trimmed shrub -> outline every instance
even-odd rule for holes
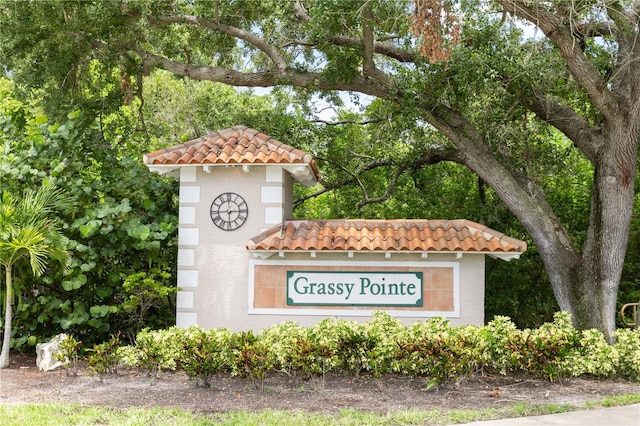
[[[138,351],[137,366],[146,371],[149,376],[156,377],[160,370],[174,370],[176,367],[176,358],[182,355],[180,346],[182,330],[174,327],[164,330],[154,330],[144,329],[136,335],[136,342],[135,346]]]
[[[180,367],[186,372],[190,379],[195,380],[197,386],[211,387],[211,378],[224,371],[234,371],[233,365],[237,364],[233,357],[233,344],[235,335],[226,329],[218,329],[204,330],[196,326],[192,326],[179,332],[177,336],[180,348],[177,360]]]
[[[196,326],[183,329],[173,327],[166,330],[142,330],[136,337],[136,346],[121,346],[118,337],[89,349],[88,363],[91,370],[99,375],[114,371],[119,362],[145,370],[155,377],[160,370],[180,368],[199,386],[211,386],[213,376],[226,373],[259,382],[262,388],[269,372],[282,372],[312,380],[315,387],[317,378],[324,384],[325,374],[332,372],[356,377],[366,373],[377,377],[390,373],[428,379],[428,387],[441,384],[478,371],[501,374],[529,374],[552,381],[562,377],[587,375],[603,378],[617,377],[640,381],[640,330],[616,330],[616,344],[608,346],[602,333],[596,330],[577,331],[571,324],[571,317],[562,311],[556,314],[553,321],[534,329],[519,330],[508,317],[496,317],[485,326],[452,326],[448,320],[439,317],[416,322],[409,326],[383,312],[375,312],[371,321],[359,322],[327,318],[310,327],[302,327],[294,322],[284,322],[267,328],[258,333],[251,331],[232,332],[226,329],[204,330]]]
[[[617,375],[621,377],[625,377],[631,380],[640,381],[640,329],[618,329],[614,334],[616,341],[613,347],[618,353]]]

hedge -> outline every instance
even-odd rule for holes
[[[205,330],[196,326],[161,330],[142,330],[137,336],[135,345],[113,347],[117,363],[144,370],[150,375],[155,375],[161,370],[181,369],[199,385],[209,386],[216,375],[229,374],[262,383],[270,373],[283,372],[307,379],[321,377],[328,372],[356,376],[367,374],[379,377],[385,374],[398,374],[414,378],[425,378],[431,385],[440,384],[474,373],[506,374],[527,374],[552,381],[565,377],[588,376],[599,378],[616,378],[640,381],[640,330],[620,329],[615,331],[616,344],[608,345],[602,333],[596,330],[577,330],[572,326],[570,315],[564,312],[555,313],[554,321],[533,329],[518,329],[508,317],[497,316],[485,326],[452,326],[448,320],[439,317],[406,325],[386,312],[376,312],[370,321],[360,322],[327,318],[310,327],[303,327],[293,322],[284,322],[256,332],[248,331],[234,332],[222,328]],[[99,352],[110,365],[114,362],[114,354],[107,354],[101,346],[101,352],[92,349],[90,368],[99,374],[107,370],[96,358]]]

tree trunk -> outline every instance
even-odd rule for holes
[[[575,306],[574,321],[579,328],[601,328],[610,344],[614,339],[616,303],[618,289],[628,242],[628,238],[633,211],[637,162],[638,127],[633,120],[621,120],[606,128],[606,145],[602,149],[596,163],[592,193],[590,224],[587,236],[582,251],[582,261],[575,281],[568,283],[572,288],[572,296],[569,302]]]
[[[638,94],[640,90],[640,69],[635,65],[640,55],[640,49],[637,42],[637,5],[625,9],[618,5],[606,8],[602,22],[611,32],[617,44],[617,55],[612,62],[611,75],[604,75],[590,56],[577,41],[573,20],[556,14],[562,9],[537,5],[524,0],[498,0],[504,9],[537,26],[555,45],[562,56],[569,72],[589,97],[593,108],[605,120],[602,128],[586,121],[569,108],[554,103],[552,96],[542,95],[540,104],[534,99],[526,105],[542,119],[562,132],[580,149],[594,166],[594,171],[589,228],[576,264],[565,264],[561,247],[547,251],[539,246],[539,252],[548,271],[550,280],[561,309],[571,313],[575,326],[581,329],[596,328],[602,331],[611,344],[614,338],[617,293],[627,246],[634,201],[634,190],[637,168],[640,110]],[[527,228],[536,242],[546,238],[534,229]]]
[[[624,261],[633,209],[634,187],[636,178],[638,130],[635,124],[627,125],[621,121],[606,130],[606,144],[600,151],[595,163],[594,182],[592,189],[591,209],[589,229],[580,253],[576,252],[558,239],[549,238],[548,232],[536,227],[527,228],[539,248],[539,253],[544,263],[560,309],[572,315],[574,326],[579,329],[599,329],[609,343],[614,343],[614,337],[617,294]],[[519,216],[525,225],[528,221]]]
[[[589,230],[580,252],[533,183],[519,180],[493,157],[474,127],[459,113],[440,106],[425,118],[447,137],[464,155],[463,163],[492,187],[503,202],[518,218],[535,242],[544,264],[557,301],[561,309],[572,315],[574,325],[580,329],[595,328],[603,332],[608,342],[613,343],[615,326],[616,298],[626,250],[633,207],[636,167],[637,145],[640,132],[635,120],[620,119],[610,124],[604,132],[606,139],[596,158]]]
[[[6,294],[5,315],[2,350],[0,354],[0,368],[8,368],[10,364],[9,359],[10,344],[12,324],[12,301],[13,297],[12,280],[12,266],[6,266]]]

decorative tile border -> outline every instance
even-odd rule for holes
[[[249,270],[249,314],[301,315],[320,315],[361,316],[368,315],[381,307],[371,306],[296,306],[287,305],[287,272],[303,268],[312,271],[350,272],[354,271],[421,272],[424,278],[422,299],[424,306],[406,307],[392,306],[383,308],[397,316],[414,317],[428,317],[437,316],[460,317],[460,283],[459,262],[383,262],[357,261],[349,262],[319,261],[251,260]]]

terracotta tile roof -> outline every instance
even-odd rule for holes
[[[309,165],[316,182],[320,176],[314,160],[310,155],[298,149],[280,142],[256,130],[243,126],[234,126],[178,145],[160,150],[144,155],[143,161],[148,166],[214,165],[277,164]]]
[[[526,250],[526,242],[515,239],[480,224],[466,220],[296,220],[286,221],[283,226],[273,228],[251,239],[246,246],[251,251],[383,251],[434,252],[474,252],[514,254],[518,255]]]

